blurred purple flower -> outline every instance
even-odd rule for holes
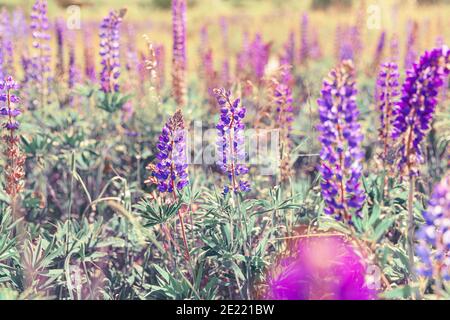
[[[258,34],[256,34],[254,39],[250,45],[250,49],[249,53],[250,63],[252,68],[253,78],[257,83],[261,82],[265,72],[266,65],[268,64],[270,52],[271,44],[269,43],[264,43],[262,36],[259,32]]]
[[[419,273],[425,276],[437,280],[450,280],[450,171],[446,175],[442,180],[435,188],[430,200],[428,208],[423,214],[426,223],[420,228],[416,235],[419,241],[416,252],[420,258]]]
[[[405,70],[407,70],[411,68],[417,57],[416,46],[417,39],[418,35],[418,23],[414,21],[409,21],[408,24],[407,37],[406,52],[405,56],[404,65]]]
[[[3,79],[3,76],[7,74],[15,74],[14,65],[14,46],[13,42],[15,31],[12,24],[11,17],[7,10],[3,7],[0,16],[0,76],[2,76],[0,79]]]
[[[64,29],[65,31],[64,25],[64,21],[62,18],[58,18],[60,19],[57,19],[55,25],[55,29],[57,48],[57,53],[56,57],[57,61],[56,64],[56,76],[59,77],[63,77],[65,72],[64,59]]]
[[[277,300],[369,300],[376,299],[376,290],[370,289],[365,279],[367,265],[361,257],[362,253],[358,251],[354,245],[342,236],[336,235],[322,236],[318,237],[312,234],[297,241],[290,246],[292,254],[282,259],[273,267],[269,282],[269,289],[266,298]]]
[[[97,79],[95,62],[95,58],[94,49],[92,45],[93,37],[92,32],[92,28],[85,28],[84,33],[83,31],[84,53],[84,75],[86,79],[94,83],[95,83]]]
[[[306,64],[308,59],[310,55],[310,47],[309,38],[310,34],[309,27],[309,17],[307,13],[303,13],[301,20],[301,25],[300,36],[301,34],[300,43],[300,50],[299,59],[301,64]]]
[[[280,64],[282,65],[286,64],[292,66],[296,65],[295,64],[295,34],[292,30],[289,34],[288,40],[285,43],[283,47],[283,52],[280,58]]]
[[[179,107],[182,107],[186,105],[186,74],[187,70],[186,39],[186,0],[172,0],[172,14],[173,36],[172,61],[172,88],[174,97],[176,102]]]

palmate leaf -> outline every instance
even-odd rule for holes
[[[123,105],[133,96],[129,95],[123,95],[119,93],[104,93],[100,90],[98,93],[98,104],[97,104],[100,109],[104,110],[109,113],[113,113],[121,109],[122,109]]]
[[[173,204],[164,204],[160,205],[154,201],[151,202],[147,199],[142,199],[138,204],[134,205],[137,214],[143,218],[145,227],[151,227],[157,225],[166,223],[169,220],[177,213],[181,206],[181,202],[177,202]]]
[[[0,272],[2,268],[2,263],[11,258],[16,258],[17,254],[15,247],[16,239],[12,236],[12,232],[14,225],[12,221],[11,213],[3,208],[1,213],[0,211]]]

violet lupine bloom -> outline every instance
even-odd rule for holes
[[[363,138],[358,120],[359,113],[356,103],[356,92],[353,65],[351,61],[343,61],[337,68],[332,70],[323,84],[322,97],[318,100],[320,121],[318,128],[320,135],[319,140],[323,146],[320,153],[321,163],[319,170],[322,176],[322,195],[325,201],[325,213],[333,215],[339,220],[351,223],[352,213],[359,214],[365,198],[361,185],[362,166],[361,161],[364,156],[361,145]]]
[[[264,76],[266,67],[268,63],[270,54],[270,50],[271,44],[263,42],[262,35],[258,33],[256,34],[254,39],[250,45],[250,49],[249,54],[250,62],[252,69],[252,73],[253,78],[256,82],[260,82]]]
[[[84,40],[84,74],[85,78],[94,83],[97,79],[95,62],[95,58],[94,49],[92,45],[92,36],[91,29],[87,28],[83,34]]]
[[[32,32],[33,42],[32,44],[35,52],[31,59],[31,66],[30,70],[32,79],[39,85],[40,102],[41,106],[46,102],[45,100],[49,93],[50,86],[52,79],[50,76],[51,50],[50,41],[51,37],[49,31],[49,23],[47,15],[47,0],[37,0],[33,6],[31,16],[31,22],[30,27]]]
[[[158,163],[155,165],[152,164],[147,167],[151,172],[151,176],[148,181],[153,184],[157,184],[158,190],[163,193],[166,192],[172,193],[176,190],[181,190],[189,184],[188,174],[187,169],[188,169],[186,149],[186,134],[184,125],[184,121],[181,110],[177,110],[173,117],[170,118],[165,125],[159,138],[159,142],[157,146],[159,152],[157,155]]]
[[[7,10],[3,7],[0,17],[0,71],[0,76],[3,70],[3,74],[15,74],[14,65],[14,51],[13,38],[15,31],[12,27],[11,17]]]
[[[206,89],[211,105],[215,105],[215,101],[214,97],[213,90],[216,86],[217,78],[217,73],[214,69],[213,51],[209,44],[207,24],[201,28],[201,36],[200,34],[201,42],[200,49],[199,49],[201,61],[201,68],[200,72],[204,80]]]
[[[293,172],[290,159],[291,145],[290,135],[292,130],[292,123],[294,119],[294,114],[292,90],[292,86],[293,78],[291,72],[291,65],[282,65],[280,71],[279,79],[273,79],[272,96],[273,102],[276,107],[276,126],[280,133],[280,181],[288,181],[293,174]]]
[[[382,60],[383,56],[386,39],[386,33],[384,30],[380,35],[375,52],[373,61],[372,66],[372,71],[375,72],[378,68]]]
[[[157,64],[157,72],[159,79],[159,88],[163,88],[165,83],[165,49],[164,45],[160,44],[155,47],[155,56]]]
[[[187,67],[186,44],[186,0],[172,0],[172,15],[173,37],[172,60],[172,88],[174,97],[176,102],[179,107],[182,107],[186,105],[186,77]]]
[[[282,65],[286,64],[292,66],[294,66],[295,62],[295,35],[293,31],[289,32],[289,37],[286,43],[284,44],[283,49],[284,50],[280,59],[280,64]]]
[[[100,45],[101,49],[100,52],[102,68],[100,75],[101,88],[104,93],[108,93],[119,92],[120,86],[119,87],[120,67],[120,35],[119,28],[127,9],[123,9],[118,12],[116,11],[111,11],[107,17],[105,18],[100,26]]]
[[[302,64],[306,64],[308,59],[310,55],[309,38],[309,18],[307,13],[302,14],[301,25],[301,30],[300,35],[301,33],[300,46],[300,53],[299,57],[301,65]]]
[[[242,49],[237,53],[236,62],[236,74],[242,76],[245,72],[242,71],[248,71],[248,70],[250,63],[250,50],[249,37],[248,32],[245,31],[243,34],[243,38]]]
[[[228,193],[230,189],[234,192],[246,192],[250,191],[250,186],[248,182],[240,177],[247,174],[249,170],[245,164],[245,149],[244,132],[245,126],[243,122],[246,112],[246,108],[240,105],[240,99],[231,100],[231,92],[222,88],[220,89],[214,89],[214,93],[220,108],[220,120],[216,127],[218,131],[218,163],[225,174],[226,174],[231,184],[224,187],[224,193]]]
[[[230,65],[229,56],[230,58],[229,39],[229,35],[228,22],[225,17],[221,17],[220,22],[221,34],[223,51],[224,55],[220,73],[220,81],[225,87],[229,87],[231,84]]]
[[[343,26],[339,26],[336,30],[336,44],[338,61],[351,60],[353,60],[355,55],[354,48],[350,35],[350,31],[351,30]]]
[[[71,91],[74,89],[79,80],[79,72],[77,68],[75,57],[76,56],[75,51],[75,47],[76,39],[75,35],[72,34],[72,38],[69,45],[69,49],[68,82],[68,89]],[[73,105],[74,101],[74,94],[71,92],[69,94],[69,105]]]
[[[436,48],[430,51],[426,51],[407,73],[407,77],[402,87],[402,96],[400,101],[396,106],[394,110],[394,126],[393,139],[400,140],[400,147],[399,152],[401,156],[398,166],[401,172],[411,175],[418,175],[418,170],[417,165],[423,161],[420,145],[430,128],[438,100],[439,89],[444,83],[445,77],[450,73],[450,52],[447,46],[440,48]]]
[[[421,227],[417,233],[419,244],[416,251],[420,259],[419,269],[419,273],[427,277],[437,280],[450,280],[450,171],[446,175],[443,179],[435,188],[431,197],[428,208],[423,214],[426,223]]]
[[[405,56],[404,65],[405,70],[407,70],[412,67],[417,57],[416,46],[417,39],[418,33],[418,23],[414,21],[414,22],[409,21],[408,25],[407,40],[406,48],[406,52]]]
[[[311,36],[312,40],[311,39],[310,57],[315,60],[318,60],[322,58],[323,56],[322,50],[319,39],[318,31],[315,29],[313,29],[312,32]]]
[[[339,235],[317,236],[313,233],[289,245],[291,254],[282,258],[272,267],[266,299],[282,300],[375,300],[377,292],[369,287],[366,282],[367,264],[361,257],[363,253],[359,252],[356,245]]]
[[[4,146],[5,146],[4,153],[6,160],[6,164],[4,169],[6,182],[6,192],[11,198],[13,204],[17,195],[23,190],[23,179],[25,175],[24,169],[25,157],[19,148],[20,138],[16,133],[20,126],[19,122],[16,119],[21,113],[20,109],[15,106],[21,101],[14,93],[19,87],[18,85],[10,75],[4,81],[0,81],[0,104],[1,102],[0,116],[6,118],[3,124],[8,133],[3,136]]]
[[[56,68],[56,76],[59,77],[63,77],[65,72],[64,59],[64,20],[62,19],[57,19],[56,23],[55,24],[55,30],[57,46],[57,52],[56,59],[57,57]]]
[[[391,38],[390,45],[390,60],[394,63],[398,63],[400,55],[399,42],[398,36],[397,34],[393,34]]]
[[[16,39],[22,42],[27,40],[28,32],[28,27],[24,11],[20,8],[18,8],[13,11],[12,16],[12,25],[11,23],[12,28],[15,32],[15,35],[19,37]]]
[[[384,149],[380,155],[385,171],[387,166],[392,167],[394,158],[392,153],[393,143],[392,139],[393,125],[394,120],[393,116],[393,112],[397,99],[400,94],[399,89],[399,73],[397,64],[393,63],[384,63],[381,67],[377,81],[377,85],[379,94],[378,99],[378,103],[380,114],[380,122],[379,137]]]

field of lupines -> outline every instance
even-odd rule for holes
[[[0,1],[0,113],[2,124],[0,211],[0,299],[67,299],[71,300],[176,299],[205,300],[230,299],[302,299],[450,299],[450,102],[448,98],[450,62],[449,2],[426,4],[421,1],[330,1],[186,1],[33,1]]]

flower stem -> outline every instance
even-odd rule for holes
[[[411,277],[414,281],[415,277],[414,249],[414,233],[415,233],[413,205],[414,200],[415,184],[415,177],[411,175],[409,177],[409,190],[407,207],[408,213],[407,235],[408,247],[408,252],[409,266]]]

